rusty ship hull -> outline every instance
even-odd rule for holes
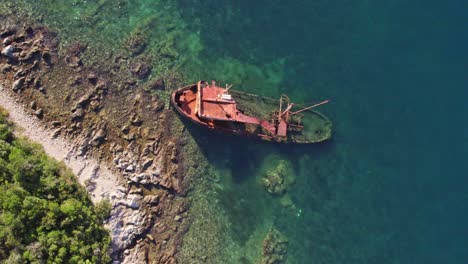
[[[185,86],[174,91],[171,96],[171,103],[178,113],[187,119],[207,129],[237,135],[256,138],[263,140],[284,143],[297,143],[306,144],[322,142],[330,138],[332,130],[332,122],[320,112],[310,109],[296,110],[292,103],[287,109],[288,104],[280,100],[232,90],[218,86],[213,82],[209,84],[201,80],[197,83]],[[286,109],[282,109],[282,103]]]

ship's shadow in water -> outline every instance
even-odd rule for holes
[[[241,245],[245,244],[258,228],[262,229],[265,225],[269,226],[277,217],[275,208],[278,206],[273,197],[265,191],[259,180],[266,167],[276,166],[270,162],[277,158],[269,159],[270,155],[278,156],[291,161],[296,173],[300,172],[299,163],[300,158],[306,154],[310,157],[316,157],[330,151],[333,147],[333,141],[317,144],[306,145],[282,144],[262,141],[256,139],[214,132],[187,122],[186,127],[197,143],[202,155],[206,157],[211,166],[221,173],[229,173],[219,179],[222,187],[219,191],[219,201],[233,225],[230,231],[231,237]]]
[[[317,157],[333,150],[335,145],[333,138],[325,142],[312,144],[285,144],[263,141],[258,139],[233,135],[207,129],[194,124],[186,120],[182,120],[188,131],[193,137],[203,155],[207,158],[212,166],[228,168],[232,171],[232,178],[234,182],[240,184],[249,179],[258,169],[268,155],[275,154],[288,159],[293,164],[295,169],[299,168],[298,159],[306,154],[311,158]]]

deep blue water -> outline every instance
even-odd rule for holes
[[[468,164],[468,5],[466,1],[279,1],[198,1],[180,0],[185,20],[200,19],[191,26],[200,32],[204,46],[203,54],[208,60],[228,56],[242,62],[263,65],[280,58],[285,58],[280,91],[290,94],[295,100],[307,102],[324,98],[332,99],[332,103],[322,109],[335,123],[335,133],[332,142],[318,146],[304,147],[283,147],[237,142],[227,146],[222,153],[208,147],[206,151],[214,164],[220,160],[231,160],[222,164],[242,176],[234,176],[233,191],[225,192],[226,208],[234,223],[246,232],[263,223],[262,217],[273,217],[276,226],[286,234],[290,241],[289,261],[301,263],[468,263]],[[258,209],[266,204],[255,205],[261,195],[252,187],[255,168],[271,151],[291,160],[295,165],[296,183],[290,192],[294,204],[304,212],[299,218],[284,212],[268,213]],[[234,200],[242,198],[248,200],[243,206],[234,206]],[[245,90],[268,92],[263,88],[242,86]],[[209,79],[217,76],[203,76]]]

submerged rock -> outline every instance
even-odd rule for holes
[[[275,168],[266,172],[264,176],[262,182],[268,192],[275,195],[279,195],[284,194],[295,181],[294,176],[292,172],[291,164],[284,160],[280,160]]]
[[[286,262],[287,253],[288,249],[288,241],[284,235],[274,228],[269,230],[267,235],[263,241],[262,250],[262,259],[261,264],[281,264]]]
[[[148,74],[150,70],[150,68],[147,64],[140,62],[136,62],[132,64],[130,70],[136,77],[140,79],[144,79]]]

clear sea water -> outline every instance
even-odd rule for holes
[[[313,102],[328,98],[333,102],[319,109],[333,120],[335,129],[332,141],[323,144],[310,146],[281,146],[230,138],[199,136],[201,155],[205,155],[220,176],[217,183],[222,213],[230,223],[227,235],[237,246],[235,263],[253,262],[250,251],[260,251],[262,237],[271,225],[281,231],[289,240],[288,263],[406,263],[411,264],[468,263],[468,1],[443,1],[380,1],[268,0],[247,1],[201,0],[157,1],[144,0],[124,1],[49,1],[39,3],[25,2],[33,14],[44,13],[41,22],[54,25],[72,39],[77,31],[101,41],[125,38],[125,34],[139,27],[143,28],[152,51],[166,53],[189,80],[214,79],[231,83],[238,89],[275,97],[285,92],[297,102]],[[289,191],[290,207],[283,207],[279,198],[271,197],[260,184],[262,175],[279,160],[286,160],[293,167],[295,183]],[[170,45],[177,53],[167,50]]]

